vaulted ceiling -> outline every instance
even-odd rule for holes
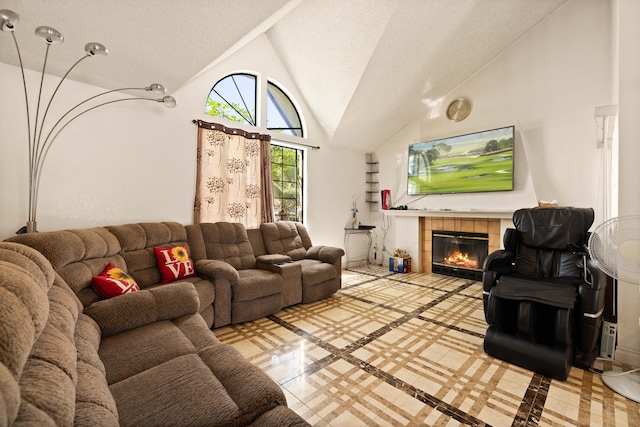
[[[86,60],[68,78],[109,89],[163,83],[170,91],[175,91],[204,69],[262,34],[267,36],[332,145],[369,152],[452,92],[471,76],[542,21],[567,0],[172,0],[1,0],[0,9],[11,9],[21,16],[16,32],[26,69],[41,70],[45,44],[32,33],[37,26],[48,25],[62,32],[65,38],[64,46],[52,46],[47,72],[61,77],[73,62],[83,56],[85,42],[98,41],[109,49],[109,57]],[[18,61],[10,33],[0,33],[0,62],[17,65]]]

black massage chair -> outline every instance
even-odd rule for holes
[[[515,211],[513,218],[515,229],[507,229],[504,236],[504,249],[491,253],[485,261],[483,271],[483,300],[485,316],[488,326],[484,340],[484,349],[487,354],[544,375],[560,380],[566,380],[572,365],[585,369],[590,367],[598,352],[598,343],[605,300],[606,275],[589,259],[586,247],[590,227],[594,220],[594,209],[577,208],[537,207]]]

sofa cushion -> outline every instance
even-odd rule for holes
[[[22,401],[18,420],[26,425],[72,425],[75,417],[76,386],[77,380],[77,351],[74,339],[76,323],[81,306],[75,295],[58,275],[48,293],[50,305],[48,320],[41,334],[35,342],[20,377],[20,385]]]
[[[134,278],[141,289],[161,283],[162,279],[157,263],[153,246],[166,246],[187,245],[185,228],[181,224],[173,222],[157,222],[155,223],[139,223],[104,227],[116,236],[122,247],[123,256],[127,266],[127,272]]]
[[[162,277],[162,283],[168,283],[188,277],[192,277],[196,275],[195,269],[192,260],[190,259],[186,245],[175,245],[177,246],[159,247],[154,247],[157,264]]]
[[[251,244],[248,237],[247,232],[243,224],[239,223],[218,222],[216,223],[205,223],[190,225],[186,226],[192,257],[196,262],[202,259],[206,259],[217,260],[226,262],[236,269],[239,270],[256,267],[256,261]]]
[[[44,255],[51,263],[54,269],[78,297],[85,307],[101,298],[92,287],[92,277],[101,273],[109,262],[122,266],[127,265],[121,255],[121,247],[118,239],[105,228],[93,228],[78,230],[68,230],[34,233],[28,233],[12,237],[8,240],[24,244],[35,249]],[[130,268],[126,270],[131,274]],[[136,278],[136,283],[141,284]]]
[[[329,263],[334,264],[339,261],[345,253],[343,249],[334,247],[326,246],[312,246],[307,250],[306,258],[315,259],[325,262]]]
[[[192,343],[171,320],[164,320],[155,322],[103,338],[99,350],[99,355],[105,366],[107,382],[110,386],[127,378],[138,374],[182,355],[195,353],[196,349]]]
[[[127,293],[135,292],[140,289],[133,278],[112,263],[108,263],[107,267],[103,270],[101,274],[97,276],[93,276],[92,281],[95,291],[103,298],[110,298]]]
[[[269,271],[257,269],[247,269],[239,271],[239,278],[237,282],[233,284],[233,301],[250,301],[272,295],[278,294],[282,292],[283,284],[283,280],[281,275]]]
[[[15,243],[0,243],[0,326],[0,387],[0,425],[11,425],[17,417],[21,404],[21,391],[18,382],[33,345],[44,329],[49,312],[47,293],[53,281],[54,273],[48,261],[40,254],[34,250]]]
[[[84,312],[97,322],[101,329],[103,337],[111,336],[117,333],[162,320],[173,319],[188,314],[197,313],[199,306],[198,296],[193,285],[189,283],[176,282],[169,284],[150,288],[133,293],[125,294],[112,299],[99,301],[86,308]]]
[[[300,237],[295,222],[279,221],[280,222],[266,223],[259,224],[263,236],[265,248],[269,254],[281,254],[290,256],[294,260],[299,260],[305,258],[306,250]]]
[[[197,354],[185,354],[152,367],[145,371],[113,384],[111,388],[121,416],[121,426],[177,426],[185,424],[185,420],[189,420],[189,425],[231,425],[240,415],[238,406],[228,394],[225,388]]]
[[[280,387],[259,368],[249,362],[233,347],[220,343],[204,348],[198,354],[211,370],[211,371],[224,387],[227,393],[237,405],[242,415],[237,421],[235,425],[247,425],[264,413],[278,406],[286,406],[286,400]]]
[[[98,355],[98,350],[100,343],[100,327],[88,316],[80,314],[76,325],[75,336],[77,351],[77,376],[75,414],[74,425],[82,425],[119,426],[118,414],[115,402],[107,384],[104,366]]]
[[[277,426],[298,427],[309,426],[309,423],[306,421],[295,412],[284,406],[279,406],[263,414],[254,422],[250,425],[251,427],[270,426]]]
[[[306,228],[301,222],[294,222],[295,225],[298,231],[298,233],[302,240],[304,246],[307,250],[313,246],[310,236],[307,229]]]
[[[333,265],[316,260],[308,259],[300,261],[302,268],[302,279],[303,287],[308,286],[312,286],[336,278],[336,270]]]

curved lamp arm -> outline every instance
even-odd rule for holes
[[[34,184],[31,188],[30,198],[33,202],[31,207],[33,216],[29,221],[35,221],[37,210],[37,205],[40,182],[41,175],[45,160],[49,151],[55,140],[62,130],[77,118],[93,110],[103,106],[120,102],[138,100],[152,101],[164,104],[168,108],[174,108],[177,104],[175,99],[171,96],[164,96],[163,98],[155,99],[151,98],[137,97],[122,98],[101,103],[86,109],[75,115],[60,127],[55,134],[51,137],[51,132],[47,137],[42,145],[41,155],[40,155],[33,171],[33,176]],[[77,104],[72,110],[78,106]]]
[[[85,45],[85,55],[76,61],[66,72],[58,83],[50,98],[44,113],[40,126],[40,130],[38,134],[36,145],[39,145],[40,140],[46,119],[47,114],[55,96],[63,82],[72,70],[83,60],[93,56],[104,56],[108,55],[108,51],[104,45],[94,42],[92,42]],[[40,105],[40,98],[39,96],[38,109]],[[40,91],[42,90],[42,80],[41,82]],[[36,127],[37,125],[37,113],[36,115]],[[44,66],[42,75],[44,76]],[[37,29],[35,34],[38,34]],[[34,134],[34,140],[35,138],[35,132]],[[46,59],[45,64],[46,66]]]
[[[41,145],[41,134],[44,122],[44,116],[42,122],[40,134],[35,144],[33,159],[36,165],[38,163],[40,158],[42,155],[46,145],[52,134],[63,120],[76,109],[88,102],[97,98],[111,93],[124,91],[127,90],[142,90],[151,92],[157,94],[163,94],[167,92],[163,85],[157,83],[153,83],[146,87],[140,88],[130,87],[132,88],[123,88],[106,91],[90,97],[75,105],[59,118],[57,122],[52,126],[43,143]],[[68,123],[76,117],[76,116],[67,122]],[[154,99],[148,98],[151,100],[156,100]]]

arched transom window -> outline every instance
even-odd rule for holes
[[[269,130],[293,136],[304,137],[304,132],[299,112],[285,90],[271,81],[267,82],[263,96],[266,100],[265,124],[261,125],[258,120],[258,97],[259,84],[257,76],[249,73],[235,73],[227,76],[218,81],[213,87],[208,97],[205,109],[206,114],[223,118],[237,122],[259,127],[263,127]]]

